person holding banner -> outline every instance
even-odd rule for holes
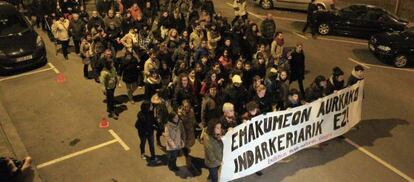
[[[360,65],[356,65],[358,66],[355,66],[351,73],[350,77],[348,79],[347,86],[351,86],[355,84],[359,81],[364,79],[364,68]]]
[[[257,116],[261,114],[261,111],[258,104],[254,101],[250,101],[250,102],[246,104],[246,110],[247,110],[242,116],[242,122],[246,122],[253,118],[253,117]],[[256,171],[256,175],[261,176],[263,175],[263,173],[262,171],[258,171],[257,173]]]
[[[327,83],[327,87],[328,91],[329,94],[334,93],[334,92],[342,89],[345,88],[344,82],[345,84],[344,77],[344,72],[338,67],[334,67],[333,70],[332,76],[330,78]]]
[[[211,120],[208,125],[207,129],[207,133],[203,136],[204,140],[203,142],[204,146],[205,160],[205,164],[209,170],[209,174],[207,179],[211,180],[211,182],[218,182],[218,171],[222,163],[223,153],[223,144],[221,140],[222,135],[224,134],[223,131],[221,122],[217,120]]]
[[[237,126],[241,123],[240,122],[236,114],[234,109],[234,105],[231,103],[228,102],[223,104],[223,115],[220,119],[221,124],[225,134],[228,130]]]
[[[288,98],[285,103],[284,106],[287,109],[298,107],[306,103],[304,101],[303,102],[300,96],[299,90],[295,89],[292,89],[289,91]]]
[[[318,75],[310,86],[310,87],[306,89],[305,94],[306,92],[306,98],[308,102],[311,102],[328,95],[327,88],[327,81],[325,77],[321,75]]]

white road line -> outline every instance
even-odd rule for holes
[[[410,182],[414,182],[414,179],[407,175],[402,172],[393,166],[389,164],[377,156],[373,154],[367,150],[357,144],[351,140],[347,138],[345,138],[345,141],[356,148],[357,149],[370,157],[384,166],[397,174],[406,180]]]
[[[358,61],[352,58],[348,58],[348,60],[358,64],[368,69],[370,69],[370,67],[365,64]]]
[[[319,36],[316,38],[320,40],[325,40],[337,42],[347,43],[361,45],[367,46],[369,44],[366,42],[350,41],[346,40],[335,39],[327,38]]]
[[[47,69],[43,69],[35,71],[25,73],[21,74],[8,77],[0,79],[0,82],[13,79],[21,77],[30,75],[34,74],[48,71],[54,69],[52,68],[45,68]]]
[[[110,128],[109,132],[115,139],[116,140],[117,140],[126,151],[130,150],[130,149],[122,139],[111,129]]]
[[[43,163],[37,166],[38,169],[54,164],[68,159],[71,158],[75,157],[88,152],[95,150],[100,148],[120,141],[116,140],[118,139],[113,139],[113,140],[97,145],[80,151],[64,156],[50,161],[48,162]]]
[[[296,32],[291,31],[293,32],[292,33],[302,38],[307,40],[309,38]]]
[[[49,62],[48,64],[53,70],[56,74],[59,74],[60,72],[53,64]]]
[[[368,65],[372,67],[375,67],[387,69],[398,70],[403,71],[414,72],[414,69],[413,69],[397,68],[389,66],[385,66],[372,64],[367,64],[366,62],[366,65]]]

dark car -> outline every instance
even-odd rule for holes
[[[395,31],[401,31],[405,29],[408,23],[408,22],[404,20],[381,8],[375,6],[369,5],[351,5],[340,10],[330,11],[318,11],[315,15],[315,19],[314,21],[317,28],[318,33],[322,35],[332,34],[331,33],[348,35],[357,37],[366,38],[370,38],[370,36],[377,33]]]
[[[410,63],[414,63],[414,26],[404,31],[388,33],[382,33],[374,35],[370,39],[368,44],[370,49],[376,56],[382,60],[392,63],[395,67],[405,67]]]
[[[46,56],[46,52],[44,43],[40,36],[34,31],[31,25],[27,19],[12,5],[8,3],[0,1],[0,73],[5,74],[11,73],[15,71],[21,70],[25,70],[32,67],[46,64],[47,60]]]

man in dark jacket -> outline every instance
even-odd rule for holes
[[[305,56],[303,50],[303,46],[301,43],[297,43],[297,45],[294,51],[291,52],[289,57],[290,59],[290,67],[291,71],[290,78],[290,83],[295,82],[293,81],[298,81],[299,86],[302,98],[306,97],[305,96],[304,87],[303,88],[303,83],[305,72]]]
[[[307,20],[305,25],[302,31],[304,33],[306,33],[307,28],[310,26],[311,28],[311,32],[313,37],[315,38],[317,30],[317,25],[315,25],[314,19],[314,15],[315,13],[318,9],[317,5],[315,4],[315,0],[311,0],[311,1],[308,6],[307,15]]]
[[[351,73],[350,77],[348,79],[347,86],[350,86],[355,84],[359,81],[364,79],[364,69],[361,65],[357,65],[357,67],[356,65]]]
[[[224,102],[229,102],[233,104],[234,106],[235,111],[240,114],[244,112],[244,106],[247,100],[242,98],[247,98],[248,94],[248,93],[244,86],[242,86],[242,81],[240,76],[238,75],[234,75],[232,78],[232,84],[229,85],[224,91]]]
[[[260,31],[262,34],[264,40],[263,40],[266,45],[270,45],[276,32],[276,25],[272,17],[272,14],[268,13],[266,17],[262,22],[260,26]]]
[[[73,14],[73,19],[70,23],[69,26],[69,30],[71,33],[75,49],[76,54],[80,54],[80,44],[81,40],[84,36],[85,28],[85,23],[81,20],[79,19],[79,15],[76,13]]]

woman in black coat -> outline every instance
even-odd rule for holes
[[[142,71],[141,67],[139,65],[139,60],[137,55],[130,52],[127,52],[120,66],[119,70],[119,75],[123,76],[122,77],[122,80],[126,85],[129,99],[132,104],[134,103],[133,96],[134,91],[136,90],[138,81],[141,74],[140,72]]]
[[[305,57],[302,47],[303,49],[303,47],[302,43],[298,43],[296,46],[295,50],[293,50],[290,54],[289,59],[290,57],[290,71],[291,69],[290,78],[290,83],[295,82],[293,81],[298,81],[299,87],[301,94],[302,97],[306,96],[305,95],[305,91],[303,86],[303,82],[305,73]]]
[[[140,144],[141,158],[145,160],[146,160],[145,151],[145,146],[147,139],[149,145],[151,156],[151,162],[156,161],[157,161],[157,159],[155,155],[154,142],[154,131],[156,128],[156,118],[154,117],[154,113],[150,109],[151,103],[149,102],[143,102],[141,106],[141,110],[137,115],[137,120],[135,124],[135,128],[138,130],[138,134],[140,139]]]

